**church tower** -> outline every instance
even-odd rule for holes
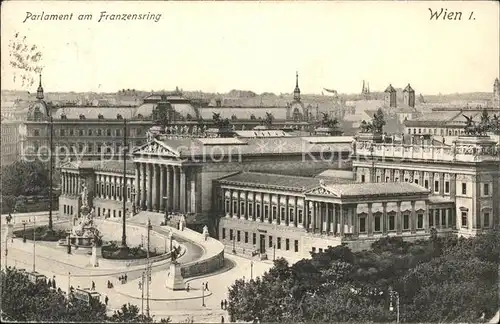
[[[43,100],[44,98],[44,91],[42,85],[41,78],[41,74],[39,74],[39,85],[37,89],[37,93],[36,98],[40,100]]]
[[[415,106],[415,92],[412,88],[409,83],[408,84],[404,90],[403,91],[403,98],[404,104],[408,105],[409,107],[414,108]]]
[[[493,89],[493,100],[495,108],[500,106],[500,83],[498,78],[496,78],[494,82]]]
[[[386,88],[385,92],[384,90],[385,96],[385,105],[388,107],[395,108],[396,106],[396,91],[391,84]]]
[[[296,85],[294,91],[294,98],[293,96],[294,101],[300,101],[300,90],[298,82],[298,72],[296,72]]]

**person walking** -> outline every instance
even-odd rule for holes
[[[225,309],[224,308],[224,302],[222,299],[220,303],[221,310]]]
[[[125,273],[124,278],[125,283],[127,283],[127,273],[126,275]]]
[[[143,289],[142,288],[142,283],[140,280],[138,283],[139,290]]]
[[[224,302],[224,309],[227,310],[227,299],[225,299]]]
[[[208,282],[206,282],[205,285],[205,290],[208,291],[209,291],[208,284]]]
[[[96,282],[92,281],[92,286],[91,290],[95,290],[95,283]]]
[[[224,321],[224,317],[222,314],[221,319],[221,323],[222,323],[226,322]]]
[[[107,307],[109,299],[107,295],[105,297],[105,304]]]
[[[56,285],[55,276],[53,276],[52,281],[52,286],[55,290],[56,289]]]

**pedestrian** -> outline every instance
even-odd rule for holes
[[[190,290],[190,285],[191,284],[187,283],[186,290],[188,293]]]
[[[205,285],[205,290],[208,291],[209,291],[208,284],[208,282],[206,282]]]
[[[92,288],[90,289],[95,290],[95,283],[96,282],[92,281]]]
[[[53,278],[52,283],[52,288],[55,289],[56,289],[56,283],[55,278]]]
[[[227,299],[225,299],[224,302],[224,309],[227,310]]]
[[[110,286],[110,282],[108,279],[107,283],[107,287],[109,290]]]
[[[138,283],[139,290],[143,289],[142,288],[142,283],[140,280]]]
[[[107,307],[109,299],[107,295],[105,297],[105,304]]]
[[[222,299],[220,305],[222,311],[224,308],[224,303]]]
[[[224,317],[225,316],[221,315],[221,323],[224,323]]]
[[[125,283],[127,283],[127,273],[126,275],[125,273],[124,278]]]

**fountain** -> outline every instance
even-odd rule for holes
[[[74,225],[71,230],[68,230],[68,234],[66,238],[59,241],[59,245],[71,245],[76,247],[91,248],[95,248],[99,242],[102,236],[94,224],[93,220],[94,212],[94,208],[90,209],[88,205],[88,189],[84,182],[82,185],[81,199],[80,218],[78,224]]]

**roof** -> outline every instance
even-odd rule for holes
[[[388,92],[391,93],[396,92],[396,91],[392,85],[391,83],[386,89],[384,92]]]
[[[278,130],[256,130],[254,127],[254,130],[236,131],[235,132],[238,137],[242,137],[246,138],[251,137],[280,137],[289,136],[291,135],[285,132],[286,131]]]
[[[447,122],[450,121],[459,116],[461,116],[461,111],[433,111],[427,114],[411,119],[405,121],[405,126],[427,126],[442,125]]]
[[[239,119],[250,119],[251,115],[254,115],[257,120],[260,116],[264,120],[267,112],[271,113],[275,119],[282,120],[286,120],[286,114],[287,108],[285,107],[272,108],[266,107],[247,107],[243,108],[233,107],[204,107],[199,109],[200,117],[206,120],[212,119],[214,113],[220,113],[222,119],[228,118],[230,119],[234,115]]]
[[[387,183],[357,183],[334,185],[325,184],[324,188],[341,197],[377,195],[378,196],[388,196],[402,194],[425,194],[429,193],[429,190],[417,184],[404,182],[393,182]]]
[[[99,171],[110,172],[121,174],[123,173],[123,161],[119,160],[107,161],[101,160],[99,161],[74,161],[63,163],[61,166],[62,169],[70,169],[89,168],[95,171]],[[134,163],[128,160],[126,162],[126,170],[127,174],[134,174],[135,170]]]
[[[351,171],[331,169],[330,169],[324,171],[320,173],[315,176],[317,178],[339,178],[353,181],[354,177],[354,173]]]
[[[219,145],[216,140],[226,140],[228,139],[216,138],[212,142],[208,143],[206,138],[202,139],[196,138],[181,138],[171,139],[165,138],[156,140],[168,149],[174,151],[176,155],[183,157],[191,157],[199,155],[206,155],[213,154],[219,156],[222,154],[233,155],[276,154],[320,153],[324,154],[327,152],[351,152],[351,141],[344,140],[343,137],[332,137],[331,141],[319,143],[312,143],[308,141],[308,137],[300,137],[288,136],[286,137],[248,138],[230,139],[234,141],[234,145]],[[214,148],[214,152],[210,152],[211,148],[206,146],[211,144]]]
[[[67,119],[79,119],[80,115],[84,115],[86,119],[98,119],[98,115],[102,114],[104,119],[117,119],[117,115],[120,114],[124,118],[129,119],[133,116],[135,111],[138,107],[99,107],[94,106],[90,107],[61,107],[52,109],[52,117],[55,119],[61,119],[61,115],[65,114]]]
[[[312,177],[304,177],[288,175],[268,173],[250,172],[243,172],[219,179],[219,182],[224,184],[247,185],[270,188],[284,188],[299,191],[303,191],[317,187],[320,183],[320,180]],[[325,181],[328,183],[335,183],[334,179]],[[337,181],[341,182],[345,179],[340,179]]]
[[[434,204],[442,204],[447,203],[454,204],[454,201],[453,201],[448,198],[443,197],[435,195],[430,195],[429,198],[429,203]]]
[[[414,90],[410,85],[409,83],[404,89],[403,92],[414,92]]]

